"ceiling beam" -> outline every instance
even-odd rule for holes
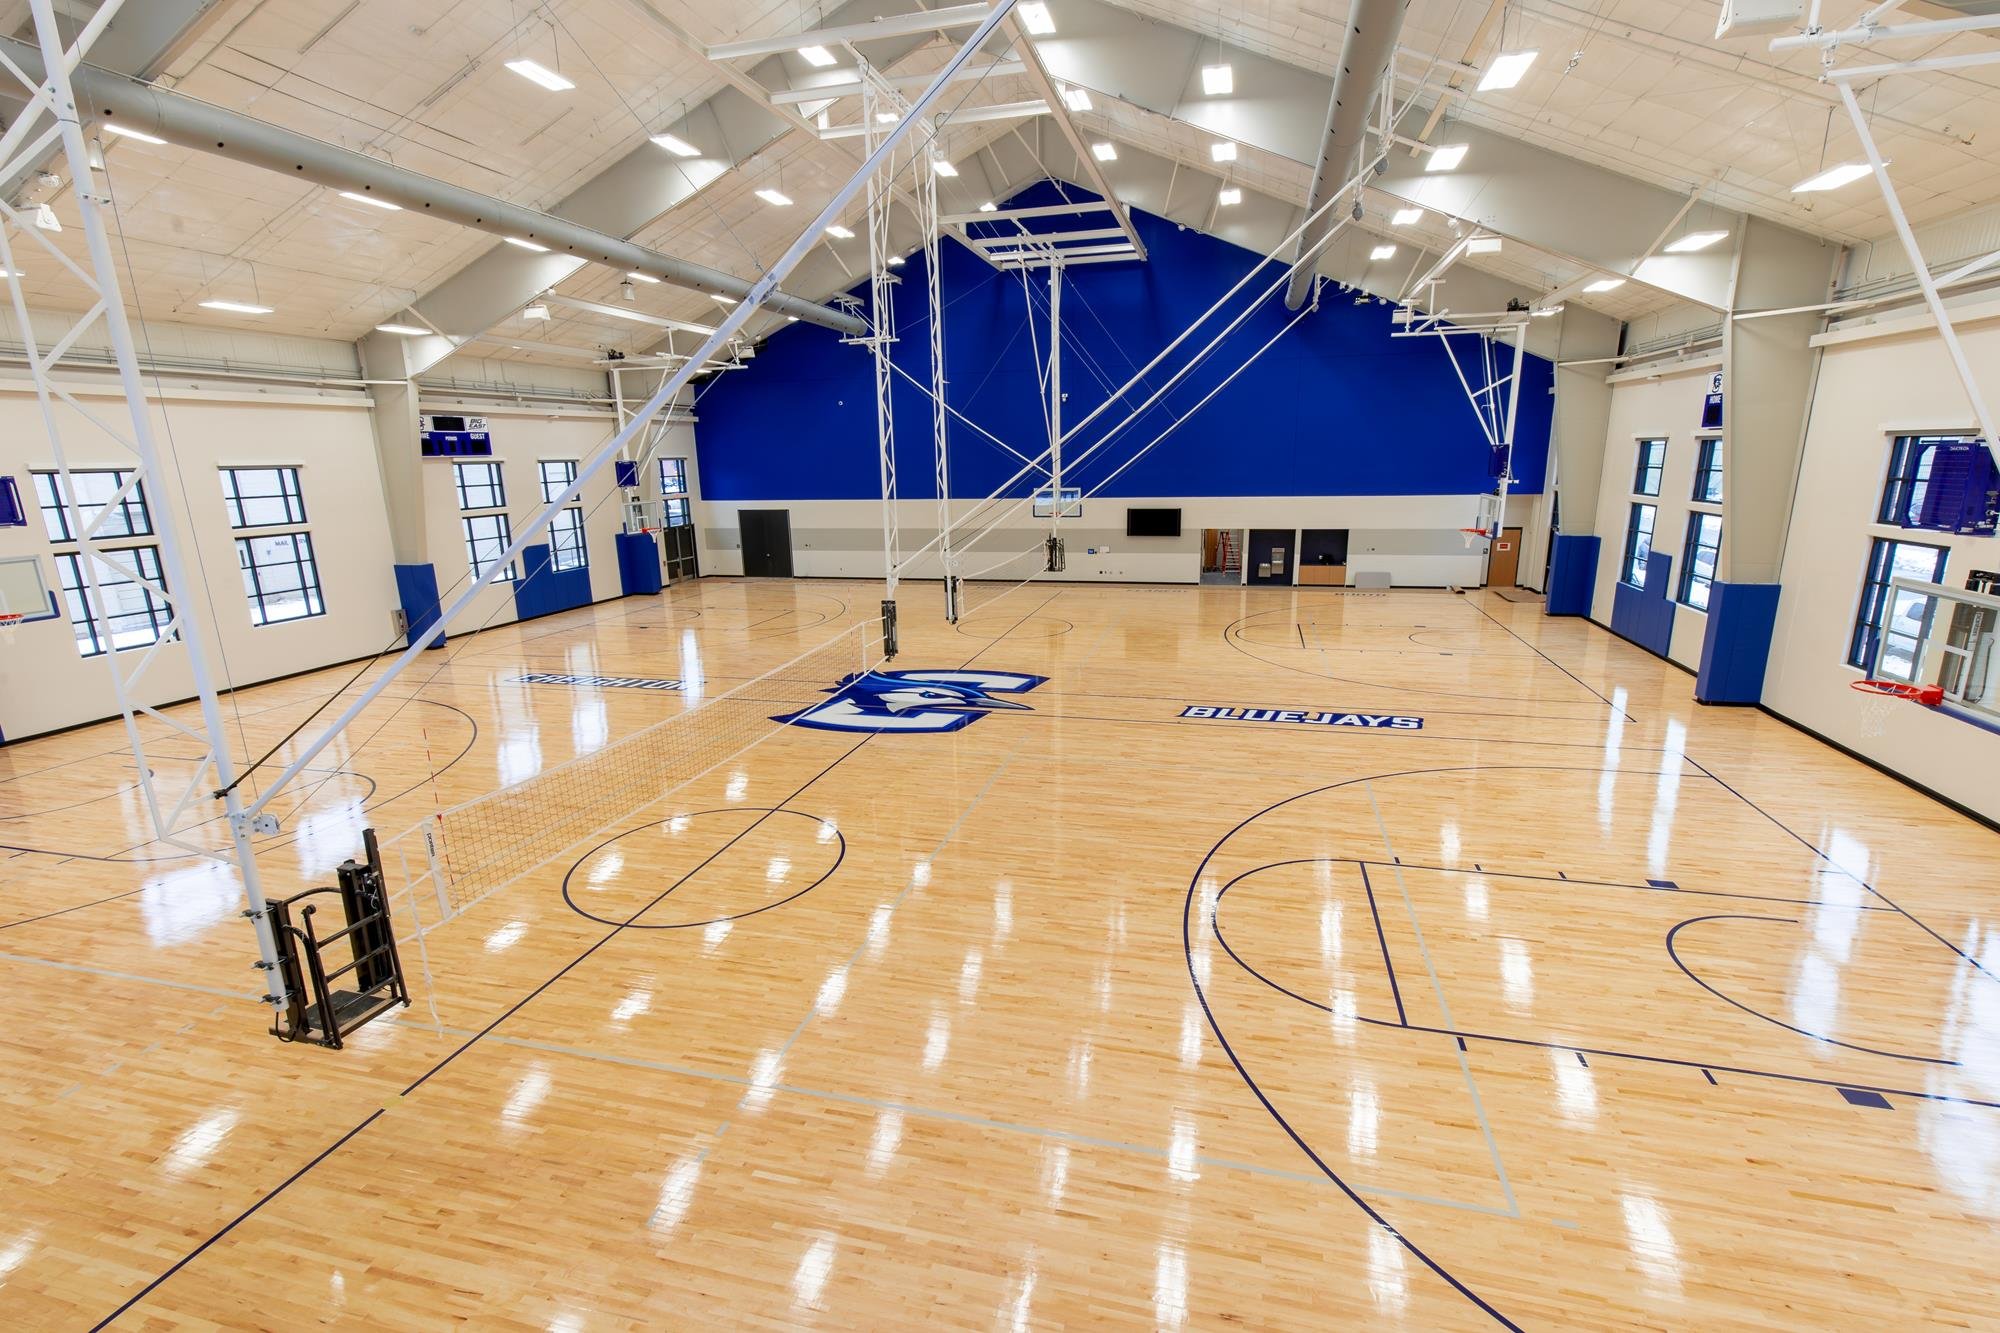
[[[1116,206],[1118,198],[1082,137],[1021,18],[1017,9],[1006,17],[1005,23],[1018,51],[1024,54],[1027,77],[1050,109],[1056,126],[1075,154],[1091,188],[1113,206],[1112,212],[1140,260],[1147,258],[1145,246],[1124,209]]]
[[[940,32],[981,24],[991,12],[992,5],[972,4],[879,17],[863,22],[836,25],[795,34],[708,46],[706,53],[708,60],[719,62],[798,51],[809,46],[829,47],[888,38]]]

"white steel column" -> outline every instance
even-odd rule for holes
[[[893,299],[895,280],[890,271],[891,182],[880,172],[870,175],[867,182],[867,225],[871,288],[870,331],[865,340],[872,357],[874,370],[885,563],[885,601],[893,600],[897,583],[900,545],[894,428],[892,350],[895,339]],[[883,137],[877,114],[900,102],[867,65],[862,64],[862,122],[867,153],[872,158]],[[893,179],[894,159],[887,163],[888,176]]]
[[[251,840],[253,828],[274,829],[276,820],[253,821],[245,812],[235,782],[201,624],[191,614],[200,597],[183,558],[180,528],[153,436],[150,407],[139,374],[132,337],[102,211],[108,200],[99,192],[69,77],[122,3],[105,3],[69,50],[64,50],[52,0],[31,0],[30,10],[47,79],[37,84],[10,61],[0,61],[29,94],[28,104],[0,142],[0,175],[12,175],[59,141],[72,181],[88,257],[88,271],[73,262],[14,208],[0,202],[0,258],[27,352],[28,367],[58,470],[61,493],[76,526],[78,557],[92,616],[137,767],[139,784],[157,840],[206,856],[229,859],[190,840],[192,829],[212,818],[208,802],[221,790],[236,860],[253,924],[268,1003],[280,1009],[286,1000]],[[44,351],[33,329],[14,252],[15,240],[38,243],[94,297],[89,308]],[[128,478],[94,518],[84,515],[64,446],[57,402],[131,454]],[[112,348],[125,404],[125,422],[109,420],[87,408],[53,379],[54,367],[100,318]],[[155,642],[127,659],[116,646],[100,573],[119,573],[145,588],[166,613]],[[183,643],[199,704],[199,730],[168,717],[144,699],[144,677],[169,644]],[[135,555],[129,568],[106,554],[108,522],[121,502],[156,480],[146,496],[159,561],[159,579],[147,578]],[[200,748],[185,784],[174,783],[164,792],[147,757],[139,723],[142,715]]]
[[[958,617],[956,588],[957,558],[953,548],[945,370],[942,335],[944,311],[941,284],[941,255],[938,198],[938,157],[929,145],[920,150],[918,200],[927,275],[927,301],[931,371],[931,408],[941,565],[946,585],[947,619],[955,623]]]
[[[1048,379],[1050,444],[1049,448],[1053,522],[1052,529],[1059,524],[1062,514],[1063,456],[1061,369],[1061,324],[1062,266],[1060,261],[1052,258],[1049,264],[1050,325],[1050,344]]]

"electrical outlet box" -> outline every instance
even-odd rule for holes
[[[1716,34],[1717,38],[1754,36],[1784,31],[1802,25],[1804,17],[1804,0],[1721,0],[1720,13]]]

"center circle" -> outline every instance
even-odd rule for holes
[[[566,904],[580,915],[605,925],[664,930],[694,928],[743,918],[787,904],[828,880],[845,857],[846,840],[833,821],[802,811],[771,807],[735,807],[682,813],[620,833],[587,852],[567,871],[561,888]]]

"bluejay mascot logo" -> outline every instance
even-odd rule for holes
[[[1023,674],[957,670],[931,671],[872,671],[849,676],[827,692],[834,697],[795,713],[774,717],[776,722],[824,730],[858,732],[951,732],[967,726],[992,710],[1027,710],[1027,705],[994,695],[1027,693],[1045,682],[1046,677]]]

